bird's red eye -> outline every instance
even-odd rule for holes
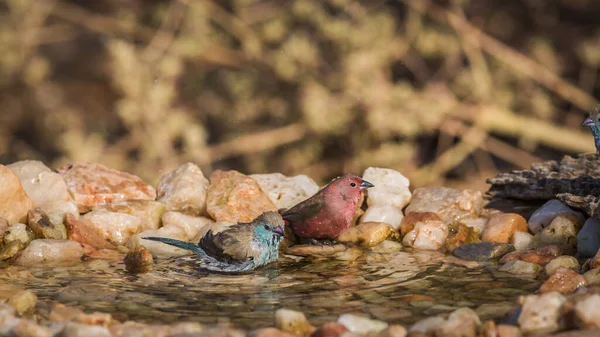
[[[266,230],[270,230],[270,227],[268,225],[264,225],[264,229]]]
[[[349,185],[352,187],[356,187],[358,185],[354,182],[353,182]]]

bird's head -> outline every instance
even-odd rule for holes
[[[283,219],[279,213],[275,212],[265,212],[258,217],[253,221],[254,227],[254,234],[256,239],[260,242],[266,244],[278,244],[283,240],[284,236],[284,223]]]
[[[362,194],[365,190],[369,188],[374,187],[374,185],[360,177],[351,174],[347,174],[333,180],[329,185],[337,190],[341,194],[344,199],[349,198],[359,200]]]
[[[596,148],[600,154],[600,104],[591,111],[589,116],[582,122],[581,127],[589,127],[593,134]]]

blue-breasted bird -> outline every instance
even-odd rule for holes
[[[600,104],[591,111],[589,116],[582,122],[581,126],[589,127],[592,133],[594,138],[594,142],[597,152],[600,153]]]
[[[160,237],[144,237],[143,239],[157,241],[191,251],[197,254],[201,260],[200,268],[220,272],[242,272],[249,271],[277,260],[279,245],[284,236],[284,222],[281,216],[275,212],[265,212],[249,223],[238,223],[229,227],[222,231],[215,234],[210,230],[201,238],[198,244]]]

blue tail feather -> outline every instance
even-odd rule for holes
[[[197,244],[168,238],[160,237],[142,237],[142,239],[155,241],[163,243],[194,252],[195,253],[202,256],[207,256],[206,252],[203,251]]]

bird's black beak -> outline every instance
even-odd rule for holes
[[[361,184],[360,185],[360,189],[363,190],[373,187],[375,186],[371,183],[367,181],[363,180]]]
[[[280,226],[276,226],[278,227],[274,227],[273,232],[279,236],[283,237],[284,235],[284,228]]]
[[[587,117],[581,124],[582,127],[590,127],[594,126],[594,124],[593,120],[589,117]]]

